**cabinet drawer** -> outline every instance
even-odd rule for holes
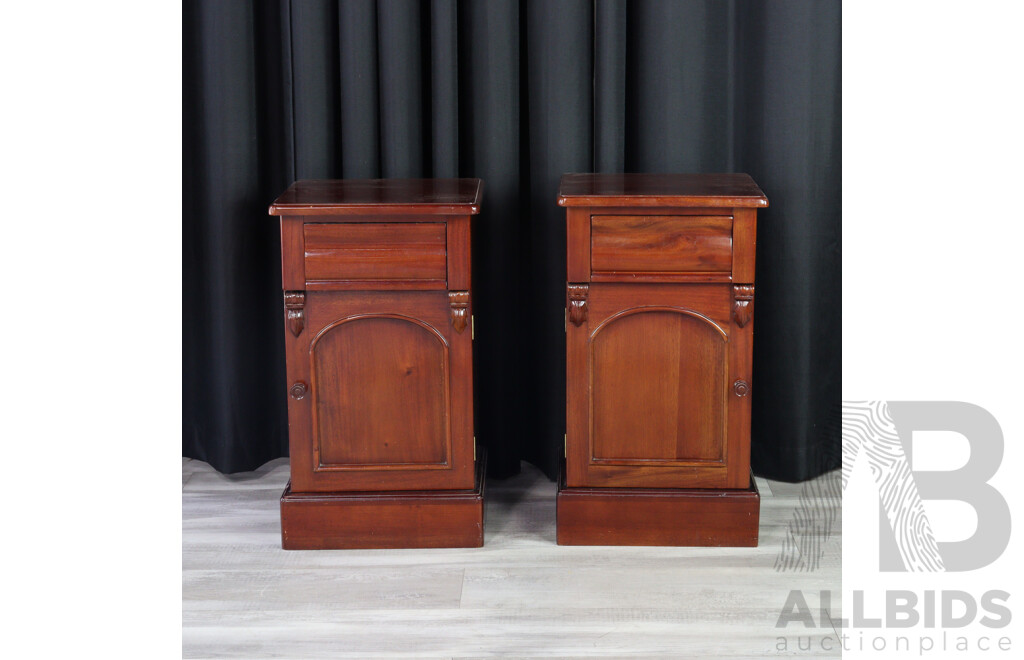
[[[436,283],[443,289],[446,281],[446,225],[442,223],[308,223],[304,225],[304,242],[305,278],[311,289],[338,283],[385,281],[400,282],[413,281],[422,284]]]
[[[591,267],[597,281],[601,274],[611,275],[635,273],[676,275],[686,273],[728,273],[732,266],[732,216],[717,216],[593,215],[591,227]]]

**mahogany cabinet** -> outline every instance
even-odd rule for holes
[[[287,383],[291,480],[281,499],[282,542],[285,549],[439,547],[479,547],[483,541],[483,457],[476,457],[473,412],[473,325],[470,263],[472,217],[479,212],[483,184],[477,179],[424,179],[420,180],[329,180],[296,182],[273,203],[269,214],[280,217]]]
[[[557,498],[558,543],[575,545],[757,545],[759,498],[749,468],[756,211],[768,204],[765,196],[748,175],[568,174],[562,178],[557,202],[567,210],[567,405],[565,463]]]

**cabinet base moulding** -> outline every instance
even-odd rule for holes
[[[281,527],[283,548],[287,550],[428,548],[482,547],[483,543],[484,481],[486,457],[481,453],[476,465],[475,487],[471,490],[293,493],[289,482],[281,497]]]
[[[754,547],[758,546],[759,510],[760,495],[752,477],[748,490],[624,488],[566,488],[563,465],[557,497],[557,544],[562,545]]]

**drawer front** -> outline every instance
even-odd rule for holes
[[[446,280],[446,225],[442,223],[308,223],[304,225],[305,279],[314,289],[317,284],[328,285],[332,282],[387,281],[405,281],[436,282],[442,289]]]
[[[675,274],[686,273],[729,273],[732,266],[732,216],[665,216],[593,215],[591,227],[591,266],[594,274],[609,273]]]

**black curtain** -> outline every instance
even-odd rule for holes
[[[266,206],[296,178],[476,177],[486,180],[475,263],[477,389],[478,440],[489,449],[492,477],[513,474],[526,459],[553,477],[563,450],[565,361],[563,322],[565,267],[564,211],[555,205],[558,180],[564,172],[748,172],[772,202],[759,223],[754,384],[753,465],[762,476],[799,481],[839,465],[840,331],[840,3],[823,0],[567,0],[558,2],[499,0],[187,0],[184,5],[184,166],[183,453],[227,472],[247,470],[287,453],[278,229]]]

